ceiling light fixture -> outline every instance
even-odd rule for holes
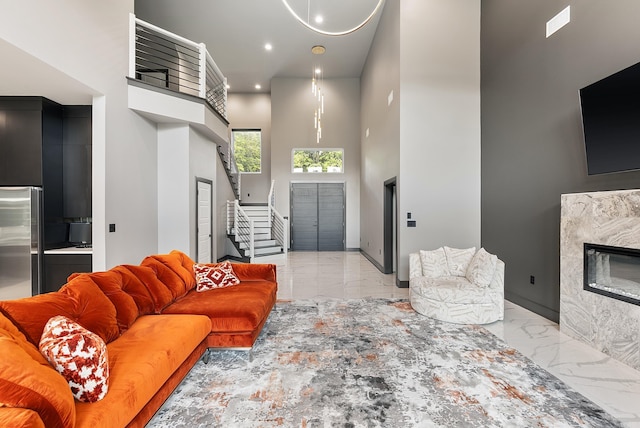
[[[384,3],[384,0],[379,0],[372,12],[360,23],[354,27],[343,31],[338,31],[334,32],[330,31],[326,31],[316,27],[310,24],[309,19],[306,21],[299,16],[289,4],[287,0],[281,0],[287,9],[293,16],[296,20],[309,29],[320,34],[328,36],[340,36],[347,35],[354,32],[363,27],[372,19]],[[310,0],[308,0],[308,15],[310,10]]]
[[[323,21],[323,17],[321,15],[317,15],[315,18],[315,22],[318,24],[321,24]]]
[[[322,117],[324,113],[324,94],[321,87],[323,82],[322,76],[322,72],[321,68],[316,68],[312,74],[312,93],[316,101],[316,106],[314,109],[314,127],[316,130],[316,142],[318,145],[322,136]]]
[[[316,45],[311,48],[311,52],[315,55],[321,55],[325,53],[326,52],[326,48],[324,46],[320,45]]]
[[[266,49],[264,50],[270,51],[274,48],[273,47],[270,43],[266,43],[264,47]]]
[[[256,90],[260,90],[261,89],[261,85],[260,84],[256,84],[255,87]]]

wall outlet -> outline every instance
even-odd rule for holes
[[[530,278],[530,284],[535,284],[535,276],[531,275]]]

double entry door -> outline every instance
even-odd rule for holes
[[[291,250],[308,251],[343,251],[345,247],[345,183],[291,183],[290,211],[291,245]]]

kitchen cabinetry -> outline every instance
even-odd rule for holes
[[[10,97],[0,97],[0,186],[34,186],[43,187],[44,240],[45,245],[65,241],[66,226],[63,222],[63,207],[62,203],[63,187],[63,106],[42,97]]]
[[[68,276],[74,273],[92,272],[92,254],[88,253],[78,253],[76,249],[72,248],[70,249],[62,249],[45,251],[44,258],[44,271],[43,292],[47,292],[58,291],[67,281]]]
[[[91,199],[92,190],[91,183],[92,167],[91,169],[92,143],[91,135],[92,129],[92,115],[91,106],[64,106],[63,119],[63,162],[64,166],[63,173],[63,209],[65,218],[84,219],[92,216]]]

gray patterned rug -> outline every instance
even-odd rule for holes
[[[345,301],[341,300],[278,302],[263,332],[254,346],[250,360],[247,353],[232,351],[212,351],[210,364],[198,363],[150,423],[149,427],[482,427],[616,427],[622,425],[593,403],[538,366],[483,328],[442,323],[416,314],[405,300],[364,299]]]

